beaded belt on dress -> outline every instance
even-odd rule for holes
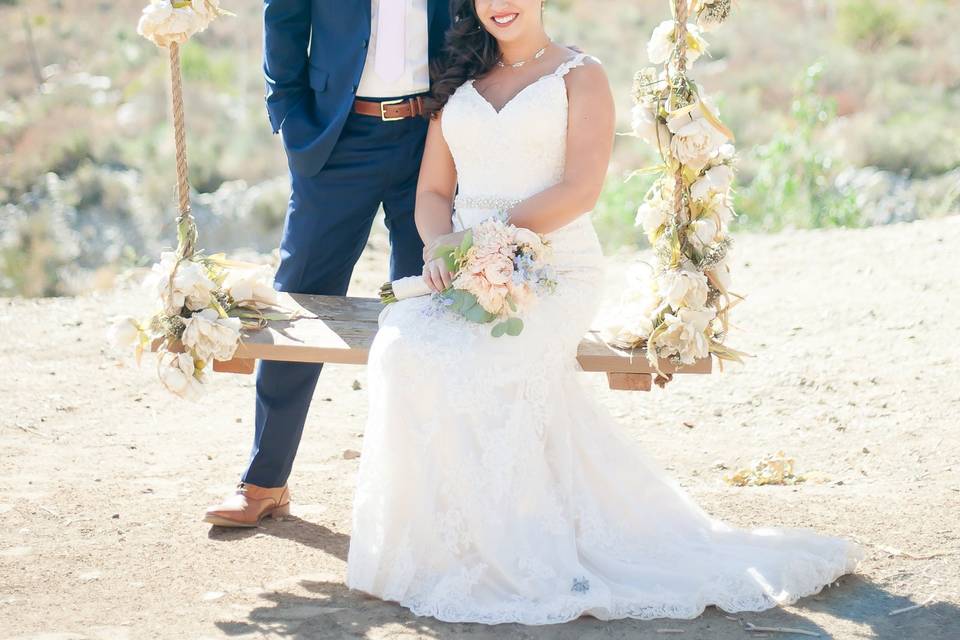
[[[455,209],[488,209],[502,211],[511,208],[523,200],[492,197],[486,197],[464,196],[459,194],[455,197],[454,206]]]

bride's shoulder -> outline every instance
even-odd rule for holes
[[[568,93],[572,99],[576,95],[588,96],[599,93],[603,94],[610,93],[610,84],[602,62],[598,58],[583,52],[577,52],[563,65],[559,71],[566,81]]]

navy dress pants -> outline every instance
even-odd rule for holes
[[[388,123],[374,117],[351,113],[327,164],[314,176],[291,174],[292,192],[286,216],[280,251],[281,260],[273,286],[280,291],[311,294],[345,295],[354,267],[366,243],[376,213],[382,203],[391,246],[390,279],[422,273],[422,243],[414,222],[415,192],[428,122],[418,117]],[[256,376],[255,437],[248,466],[241,480],[261,487],[281,487],[287,482],[298,446],[322,364],[273,361],[260,361]]]

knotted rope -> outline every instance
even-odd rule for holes
[[[177,256],[181,259],[189,259],[195,253],[198,234],[195,222],[191,212],[188,173],[183,95],[179,44],[174,42],[169,45],[169,51],[171,78],[171,91],[176,161],[178,208],[178,215],[176,219],[178,241]]]
[[[688,0],[674,0],[675,14],[675,41],[676,45],[675,56],[677,75],[683,86],[686,69],[687,30],[688,8]],[[684,222],[685,207],[684,196],[683,166],[679,162],[675,174],[674,197],[674,214],[678,222]]]

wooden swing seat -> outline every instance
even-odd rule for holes
[[[370,346],[378,329],[378,315],[384,307],[378,299],[368,298],[279,293],[279,303],[284,309],[295,311],[299,317],[289,321],[270,321],[264,329],[243,332],[240,345],[231,361],[214,361],[213,371],[253,374],[256,360],[269,360],[366,365]],[[578,350],[578,362],[585,372],[606,372],[610,389],[650,391],[655,373],[643,352],[622,350],[606,344],[596,331],[590,331],[583,337]],[[689,366],[677,366],[665,360],[660,361],[661,370],[668,374],[705,374],[711,372],[712,362],[710,358],[704,358]]]

